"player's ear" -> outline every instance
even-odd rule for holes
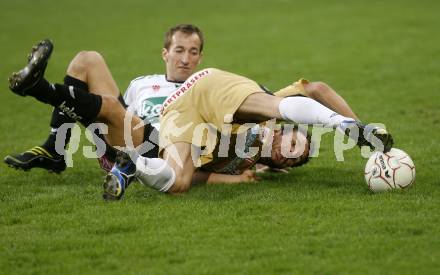
[[[203,52],[200,52],[199,56],[200,54],[200,57],[198,61],[198,66],[200,64],[203,58]]]
[[[162,58],[166,63],[168,59],[168,50],[166,48],[162,48]]]

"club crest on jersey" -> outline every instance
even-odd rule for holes
[[[147,99],[142,102],[142,107],[140,112],[140,116],[144,119],[148,119],[149,122],[158,122],[158,119],[161,111],[162,105],[162,104],[166,98],[167,97],[153,97]]]
[[[161,88],[160,85],[156,84],[154,85],[152,85],[152,90],[156,92],[158,92],[160,89]]]

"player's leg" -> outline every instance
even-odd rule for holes
[[[180,193],[185,192],[189,190],[191,185],[193,175],[196,169],[193,162],[191,150],[192,145],[188,143],[184,142],[177,142],[165,148],[163,154],[163,159],[165,159],[167,163],[173,170],[175,174],[175,178],[174,183],[167,192],[174,193]]]
[[[353,119],[339,115],[321,104],[309,98],[303,97],[289,97],[285,98],[277,97],[264,93],[254,93],[247,97],[240,106],[234,116],[235,119],[247,121],[250,120],[265,121],[272,118],[282,119],[298,123],[311,124],[322,124],[327,127],[336,127],[343,121],[355,121]]]
[[[126,113],[124,108],[116,97],[107,95],[97,95],[72,86],[60,84],[50,84],[44,77],[44,72],[49,58],[52,51],[52,43],[48,40],[44,40],[38,44],[37,50],[33,54],[32,58],[24,68],[10,77],[10,88],[13,92],[22,96],[31,96],[42,102],[53,106],[59,108],[71,118],[82,123],[86,126],[93,122],[98,121],[106,123],[109,129],[108,140],[109,144],[113,146],[125,146],[124,133],[124,121]],[[141,126],[137,129],[132,129],[142,122],[139,118],[131,115],[129,129],[135,146],[142,143],[144,129]]]
[[[73,86],[81,89],[99,95],[111,95],[119,98],[122,103],[123,101],[116,84],[103,58],[99,53],[92,51],[82,51],[73,58],[68,67],[66,76],[64,79],[64,85]],[[39,167],[56,172],[62,172],[66,167],[63,156],[58,153],[55,147],[57,134],[59,127],[65,123],[71,123],[76,121],[62,112],[59,108],[55,107],[52,113],[52,117],[50,123],[51,131],[46,141],[41,146],[37,146],[20,154],[5,157],[5,162],[11,166],[27,170],[35,167]],[[70,128],[68,130],[64,144],[67,145],[70,139]],[[29,58],[31,59],[39,46],[34,46]]]
[[[311,124],[321,124],[327,127],[338,128],[352,137],[357,139],[357,143],[361,146],[366,145],[379,150],[389,151],[394,143],[391,136],[385,129],[369,126],[364,126],[354,119],[338,114],[314,100],[304,97],[291,97],[283,98],[277,97],[264,93],[254,93],[247,97],[234,115],[235,118],[241,120],[256,121],[254,120],[263,121],[272,118],[281,119],[298,123]],[[351,136],[353,132],[352,128],[358,128],[359,132],[358,136]]]
[[[75,56],[71,61],[67,69],[66,75],[64,79],[64,85],[73,86],[92,93],[100,95],[112,95],[116,97],[119,96],[119,91],[103,58],[99,53],[92,51],[82,51]],[[59,127],[65,123],[72,123],[76,121],[69,117],[58,108],[54,108],[50,123],[51,131],[45,143],[41,146],[52,154],[60,156],[55,149],[56,135]],[[68,145],[70,138],[70,132],[66,136],[65,144]]]
[[[67,69],[67,73],[66,78],[75,82],[69,85],[77,87],[81,87],[74,84],[76,83],[85,84],[90,92],[97,95],[109,95],[118,98],[122,105],[126,106],[112,75],[102,55],[95,51],[82,51],[77,53],[70,63]],[[114,150],[111,146],[107,146],[106,149],[105,154],[97,159],[102,169],[108,172],[111,170],[116,158],[117,150]],[[106,138],[96,130],[95,132],[96,136],[95,141],[97,138],[106,140]]]
[[[109,145],[116,145],[125,146],[123,142],[123,129],[118,129],[122,124],[118,118],[125,116],[125,110],[120,106],[125,104],[121,95],[118,87],[104,59],[101,54],[95,51],[80,51],[75,57],[68,66],[67,72],[67,76],[83,83],[86,83],[91,93],[102,96],[107,102],[103,104],[101,112],[96,119],[109,123],[109,135],[104,136],[106,140],[108,140]],[[138,135],[134,134],[137,141],[137,145],[142,142],[142,132],[143,128],[139,128],[139,131],[135,131]],[[131,119],[132,126],[138,125],[142,121],[134,115]],[[112,113],[119,113],[115,117],[115,122],[107,118],[112,116]],[[120,104],[113,99],[118,97],[118,101],[122,104]]]
[[[48,83],[44,78],[44,70],[50,55],[50,41],[45,41],[39,48],[34,59],[30,62],[19,73],[13,74],[10,80],[10,89],[17,94],[25,96],[28,95],[34,97],[38,100],[56,107],[58,107],[72,118],[86,126],[92,122],[99,121],[105,123],[108,128],[108,133],[106,136],[107,145],[126,147],[126,138],[124,132],[129,132],[132,146],[139,146],[143,141],[145,128],[151,125],[143,126],[143,122],[137,117],[132,115],[128,116],[125,109],[116,97],[108,95],[96,95],[77,88],[73,86],[69,86],[57,84],[53,85]],[[121,158],[118,165],[107,177],[107,181],[111,180],[124,188],[121,193],[121,188],[115,188],[111,191],[118,196],[122,196],[125,186],[128,186],[131,168],[130,162],[124,163]],[[103,186],[109,190],[112,186]],[[128,122],[127,130],[124,125]]]
[[[126,146],[126,138],[124,132],[128,130],[134,146],[140,145],[143,141],[145,127],[153,127],[149,125],[142,126],[143,122],[138,117],[130,115],[128,118],[126,111],[116,97],[107,95],[96,95],[82,90],[75,87],[57,84],[50,84],[44,77],[44,72],[52,50],[52,43],[48,40],[41,42],[33,57],[28,63],[25,68],[12,75],[10,79],[10,88],[13,92],[22,96],[31,96],[42,102],[59,108],[73,119],[80,122],[86,126],[95,121],[99,121],[105,123],[108,127],[108,134],[106,137],[107,142],[113,146]],[[163,189],[163,191],[178,192],[186,191],[189,187],[194,169],[191,159],[190,148],[189,144],[185,144],[190,149],[186,150],[181,145],[182,153],[177,154],[183,159],[183,167],[178,166],[181,162],[170,160],[172,167],[167,166],[174,176],[175,169],[176,181],[172,180],[170,186]],[[128,122],[128,129],[124,125]],[[161,160],[164,165],[168,163]]]
[[[120,200],[123,196],[132,179],[135,177],[143,184],[161,192],[178,193],[182,193],[188,191],[190,187],[195,169],[191,156],[191,144],[183,142],[178,142],[169,146],[164,149],[163,158],[152,158],[140,156],[137,151],[127,148],[124,150],[127,152],[118,152],[118,156],[115,164],[107,176],[103,186],[104,190],[103,197],[106,200]]]
[[[101,54],[95,51],[81,51],[71,61],[67,69],[67,76],[79,80],[84,83],[86,83],[90,92],[99,95],[110,95],[115,97],[119,97],[120,93],[117,85],[113,78],[111,73],[104,59]]]
[[[303,84],[306,95],[311,98],[319,102],[325,106],[344,116],[359,120],[356,115],[347,103],[337,92],[324,82],[311,82]]]
[[[35,146],[28,150],[21,153],[9,155],[5,157],[4,161],[11,167],[24,170],[28,170],[37,167],[43,168],[49,171],[59,173],[65,170],[66,166],[63,156],[56,152],[55,147],[56,137],[58,128],[64,123],[71,123],[75,121],[67,116],[57,108],[54,108],[51,117],[50,125],[51,130],[45,142],[40,146]],[[41,55],[41,47],[43,46],[46,50],[45,54],[50,55],[53,46],[43,41],[33,47],[31,52],[28,57],[28,62],[35,62],[38,55]],[[66,144],[68,143],[70,136],[70,130],[66,135]],[[87,84],[86,87],[80,87],[87,90]],[[66,77],[65,83],[69,81]]]

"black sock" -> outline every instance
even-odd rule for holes
[[[64,78],[64,84],[68,86],[73,86],[83,90],[89,92],[89,88],[87,83],[81,80],[71,76],[67,75]]]
[[[39,101],[49,104],[60,109],[64,114],[73,119],[80,122],[87,127],[91,123],[95,122],[101,108],[102,101],[102,97],[88,92],[76,87],[62,84],[56,84],[52,85],[43,78],[39,82],[35,87],[28,91],[28,95],[35,97]]]
[[[50,125],[51,129],[49,135],[46,140],[41,146],[52,154],[60,156],[55,149],[56,138],[58,130],[64,123],[75,123],[75,120],[67,116],[58,108],[54,108],[52,112],[52,117],[50,121]],[[70,76],[66,75],[64,78],[64,85],[71,85],[84,90],[88,92],[89,88],[85,82]],[[69,144],[71,132],[71,128],[67,129],[66,137],[64,143],[64,149]]]
[[[52,113],[51,119],[50,123],[51,129],[50,133],[47,139],[41,147],[45,148],[46,150],[55,155],[60,155],[56,151],[55,147],[58,128],[62,126],[65,123],[74,123],[75,120],[65,115],[59,108],[55,107]],[[73,77],[66,75],[64,79],[64,84],[69,86],[70,85],[79,88],[88,92],[88,87],[87,83]],[[64,149],[70,141],[71,131],[70,127],[67,131],[64,143]]]
[[[51,95],[53,92],[53,88],[52,90],[50,83],[45,79],[43,78],[37,82],[37,84],[28,90],[27,89],[27,94],[34,97],[35,98],[41,102],[48,104],[50,105],[48,97],[49,99]]]
[[[57,156],[61,156],[56,150],[56,141],[57,131],[51,131],[51,132],[48,137],[44,144],[41,147],[45,148],[47,151],[53,155]],[[67,144],[69,143],[71,134],[71,130],[69,128],[66,133],[64,149],[66,149]]]

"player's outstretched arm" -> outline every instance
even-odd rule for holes
[[[233,175],[214,173],[203,171],[196,171],[193,176],[192,181],[193,184],[202,183],[206,182],[208,184],[229,184],[248,183],[252,183],[258,181],[258,179],[254,171],[250,170],[245,170],[242,174],[238,175]]]

